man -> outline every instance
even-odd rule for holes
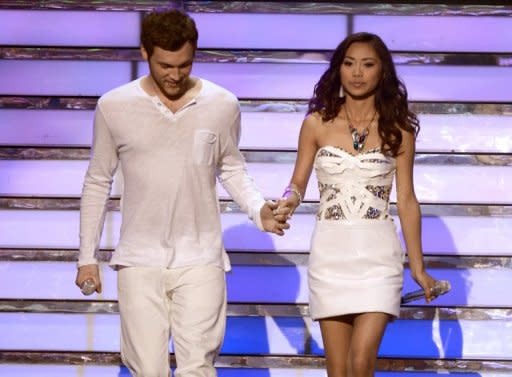
[[[177,364],[176,377],[215,376],[214,359],[220,349],[224,333],[226,312],[225,271],[231,268],[222,244],[222,235],[216,185],[216,176],[236,202],[261,229],[281,235],[289,225],[274,218],[275,203],[264,201],[245,169],[245,163],[238,147],[240,128],[240,111],[236,96],[209,81],[190,76],[197,43],[198,35],[193,19],[178,11],[152,12],[142,22],[141,53],[149,65],[150,74],[113,90],[101,97],[96,108],[92,155],[84,183],[81,206],[80,251],[76,284],[80,286],[88,279],[94,280],[97,292],[102,292],[95,252],[98,247],[113,176],[120,161],[124,180],[122,199],[122,222],[119,243],[110,263],[118,272],[118,296],[121,321],[121,352],[123,361],[135,377],[169,376],[170,371],[168,342],[172,331]]]

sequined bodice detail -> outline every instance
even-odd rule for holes
[[[379,149],[372,150],[355,155],[348,152],[341,148],[332,146],[324,146],[318,150],[315,159],[315,167],[320,193],[320,204],[317,216],[317,220],[348,220],[371,219],[387,219],[389,215],[389,199],[396,167],[395,159],[381,153]]]

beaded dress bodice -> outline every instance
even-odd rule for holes
[[[331,146],[323,146],[317,152],[314,165],[316,172],[320,194],[320,205],[317,214],[317,219],[321,221],[326,220],[346,220],[351,221],[365,219],[372,219],[381,220],[389,218],[389,199],[396,167],[395,159],[381,153],[379,149],[374,149],[354,155],[339,147]]]

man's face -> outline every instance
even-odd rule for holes
[[[141,49],[144,59],[148,61],[149,65],[150,74],[159,91],[170,100],[176,100],[183,96],[190,87],[189,77],[192,70],[192,66],[194,57],[194,47],[190,42],[186,42],[181,48],[175,51],[169,51],[156,46],[150,58],[144,48]]]

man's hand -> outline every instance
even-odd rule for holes
[[[90,265],[85,265],[78,268],[75,284],[80,288],[84,281],[88,279],[92,279],[96,287],[96,292],[101,294],[102,290],[101,281],[99,273],[99,268],[97,264],[88,264]]]
[[[300,202],[297,197],[297,196],[292,193],[292,195],[289,195],[278,200],[277,205],[278,203],[278,208],[274,212],[278,220],[282,220],[284,215],[286,217],[285,221],[291,218],[296,209],[300,204]]]
[[[261,218],[263,227],[265,231],[274,233],[280,235],[284,235],[284,229],[289,229],[290,225],[286,221],[288,217],[288,210],[284,209],[278,210],[278,204],[272,201],[268,201],[261,207],[260,214]]]

